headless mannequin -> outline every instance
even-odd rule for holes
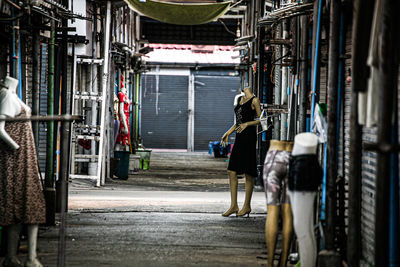
[[[237,195],[238,183],[237,172],[229,170],[228,171],[230,189],[231,203],[230,207],[222,216],[226,217],[232,215],[230,214],[236,213],[236,216],[242,216],[249,215],[251,211],[251,200],[253,191],[254,183],[254,177],[250,175],[245,173],[245,200],[242,208],[239,212],[237,201]],[[221,140],[221,145],[225,146],[228,142],[229,135],[236,131],[240,133],[244,130],[249,126],[254,126],[260,124],[260,120],[255,120],[240,124],[239,126],[235,123],[223,136]],[[251,104],[251,108],[256,111],[257,117],[260,117],[261,111],[260,102],[258,98],[254,96],[250,87],[246,87],[243,91],[243,94],[240,100],[242,104],[254,97]]]
[[[7,88],[0,88],[0,117],[3,118],[10,117],[12,118],[18,115],[22,112],[22,108],[30,112],[30,108],[26,104],[22,102],[16,94],[16,89],[18,84],[18,80],[7,76],[4,83]],[[8,241],[6,258],[3,263],[3,266],[23,266],[17,257],[17,253],[19,237],[20,226],[19,224],[7,225],[7,237]],[[36,249],[38,229],[38,224],[31,224],[27,226],[28,234],[28,245],[29,249],[28,254],[28,260],[25,266],[33,266],[38,267],[42,266],[37,259]],[[5,130],[5,121],[0,121],[0,139],[4,141],[9,146],[14,150],[20,149],[20,147],[8,134]]]
[[[117,150],[128,150],[129,148],[129,107],[131,103],[127,95],[127,91],[125,87],[122,87],[119,93],[118,94],[119,104],[119,108],[120,130],[119,135],[117,141]]]
[[[292,203],[292,207],[294,227],[299,245],[300,261],[301,266],[309,267],[313,267],[316,265],[317,251],[316,241],[314,233],[313,215],[314,207],[314,203],[316,195],[316,191],[306,191],[290,190],[289,192]],[[315,134],[309,133],[301,133],[296,135],[292,153],[292,157],[304,155],[316,155],[318,143],[318,138]]]
[[[267,217],[265,227],[265,233],[268,257],[268,267],[274,266],[273,264],[277,239],[280,210],[282,210],[282,243],[281,266],[286,266],[287,259],[293,231],[291,204],[289,203],[274,203],[272,204],[267,204]],[[270,143],[269,152],[282,151],[291,152],[293,147],[293,142],[287,141],[271,140]],[[264,173],[265,191],[268,187],[265,176],[268,176],[272,166],[267,166],[269,158],[266,158],[266,161],[264,165]],[[283,172],[287,172],[287,164],[285,161]],[[284,194],[284,189],[278,189],[281,191],[278,195]],[[288,157],[290,153],[286,153],[286,157]],[[273,158],[271,163],[272,165],[275,159]],[[271,193],[268,191],[267,195]]]

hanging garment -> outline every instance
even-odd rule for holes
[[[379,82],[379,38],[380,26],[382,18],[382,8],[381,1],[377,1],[372,24],[371,35],[369,46],[369,53],[367,61],[367,64],[370,68],[370,75],[368,80],[367,91],[358,93],[358,121],[360,125],[364,125],[367,127],[373,127],[377,125],[378,117],[378,102],[379,94],[378,96]]]
[[[291,156],[289,160],[289,175],[288,182],[290,191],[316,191],[321,183],[322,181],[323,172],[316,155],[312,154],[313,155],[305,155]]]
[[[0,139],[0,225],[5,226],[18,223],[31,224],[36,224],[45,223],[46,217],[45,202],[39,177],[39,172],[33,134],[30,121],[16,122],[5,122],[5,129],[9,136],[21,147],[17,150],[13,150],[4,142]],[[21,114],[16,117],[25,117],[27,113],[23,107]]]
[[[247,174],[254,177],[258,176],[256,160],[256,150],[257,134],[257,130],[256,126],[249,126],[240,133],[236,133],[236,137],[229,162],[228,170],[234,171],[238,174]],[[236,126],[246,122],[253,121],[256,115],[256,111],[252,109],[251,104],[254,98],[253,96],[252,98],[243,104],[240,104],[240,98],[238,104],[234,109],[236,118]]]

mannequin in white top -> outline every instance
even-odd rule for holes
[[[314,267],[316,264],[317,252],[316,239],[315,241],[313,219],[314,203],[316,195],[316,191],[307,191],[289,190],[289,193],[292,205],[293,222],[295,231],[299,244],[300,258],[301,266],[308,267]],[[292,154],[293,157],[297,156],[316,155],[318,143],[318,137],[312,133],[301,133],[295,136]]]
[[[6,77],[4,83],[5,87],[0,88],[0,118],[15,117],[21,113],[23,107],[30,114],[30,108],[20,100],[16,93],[16,89],[18,85],[18,80],[10,77]],[[24,266],[17,257],[17,250],[20,226],[19,224],[7,225],[7,253],[6,258],[3,263],[3,266]],[[29,249],[28,256],[28,260],[25,266],[32,266],[39,267],[43,265],[38,261],[36,251],[38,228],[38,224],[28,224],[28,245]],[[9,146],[14,150],[20,149],[20,147],[8,134],[5,130],[5,121],[0,121],[0,139],[4,141]]]

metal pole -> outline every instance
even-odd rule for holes
[[[288,86],[288,68],[289,67],[286,66],[282,67],[282,73],[281,94],[281,104],[284,104],[283,105],[288,103],[288,96],[287,92]],[[281,133],[280,140],[287,140],[287,122],[288,114],[282,112],[281,117],[281,127],[280,125]],[[287,39],[289,34],[288,29],[287,20],[282,21],[282,39],[286,40]],[[288,52],[288,48],[284,45],[282,48],[282,56],[286,56]]]
[[[33,42],[32,59],[32,115],[39,115],[40,105],[40,33],[37,29],[32,32],[33,37],[32,44]],[[39,122],[32,122],[32,126],[36,148],[38,147],[39,139]]]
[[[308,33],[307,20],[307,16],[300,16],[300,31],[301,29],[300,38],[300,68],[299,73],[300,81],[299,104],[299,132],[306,132],[307,103],[308,91],[307,81],[308,73]]]
[[[46,203],[46,223],[49,225],[55,225],[55,199],[54,176],[54,151],[53,147],[54,143],[54,122],[50,120],[47,124],[47,141],[46,160],[46,164],[45,187],[44,192]],[[47,115],[54,115],[54,57],[55,35],[55,21],[51,20],[51,26],[50,37],[48,49],[48,91],[47,100],[48,104],[47,109]]]
[[[105,118],[106,112],[107,92],[108,86],[107,88],[108,81],[109,75],[108,77],[109,67],[109,50],[110,32],[111,10],[111,1],[107,1],[106,22],[106,26],[104,36],[105,36],[104,41],[104,63],[103,67],[102,88],[102,92],[103,100],[101,104],[102,105],[101,114],[100,120],[101,120],[100,134],[99,151],[99,159],[103,162],[100,166],[104,167],[105,161],[103,157],[104,150],[105,146]],[[102,178],[97,182],[97,186],[100,186],[100,181],[103,185],[105,182],[105,172],[101,170],[103,168],[98,168],[97,172],[97,176]]]
[[[337,121],[336,117],[337,113],[338,68],[339,52],[339,41],[340,9],[340,0],[332,0],[330,3],[330,29],[329,33],[328,78],[328,112],[327,116],[328,128],[327,151],[327,159],[329,163],[327,165],[327,195],[326,210],[327,214],[326,225],[326,241],[325,245],[327,250],[333,250],[334,246],[335,233],[336,203],[336,177],[337,179],[336,158],[337,154],[336,147]]]
[[[397,88],[399,55],[398,46],[399,37],[397,35],[399,27],[399,17],[397,13],[400,5],[398,1],[394,0],[382,0],[382,10],[379,49],[379,99],[378,105],[379,109],[378,114],[377,140],[378,144],[390,143],[392,136],[393,101],[394,93]],[[375,266],[388,266],[389,254],[389,228],[390,206],[390,169],[391,157],[390,153],[379,151],[377,157],[376,193],[375,198]]]
[[[279,60],[275,66],[275,75],[274,104],[276,105],[280,105],[281,103],[281,82],[282,78],[281,71],[281,65],[282,60]],[[280,122],[278,117],[274,117],[274,126],[273,139],[280,140]],[[280,40],[281,36],[281,24],[278,24],[275,29],[275,38]],[[281,57],[281,45],[275,45],[275,60]],[[261,50],[263,47],[263,45],[260,49],[260,56],[261,54]]]
[[[263,42],[265,37],[265,30],[263,27],[259,27],[258,32],[258,62],[257,61],[258,68],[257,72],[258,76],[258,91],[257,93],[261,103],[266,103],[267,99],[266,95],[264,95],[264,89],[265,83],[264,78],[265,74],[264,70],[265,60],[265,53],[264,46]],[[257,147],[258,163],[257,161],[258,176],[255,180],[255,185],[262,187],[263,182],[262,181],[263,165],[265,156],[264,150],[265,150],[266,133],[264,132],[258,139],[258,149]]]
[[[366,90],[367,80],[367,68],[368,46],[364,44],[369,43],[370,37],[370,32],[374,6],[374,0],[355,0],[353,8],[352,50],[351,75],[352,76],[351,91],[350,131],[349,164],[349,176],[348,223],[347,248],[347,260],[349,267],[357,267],[360,265],[361,251],[361,182],[362,150],[362,128],[358,123],[358,92]]]
[[[314,118],[314,114],[315,106],[316,103],[318,98],[317,93],[319,90],[319,64],[320,42],[321,25],[322,9],[322,0],[318,0],[318,10],[317,21],[314,21],[314,24],[318,25],[316,27],[315,40],[313,40],[313,48],[315,45],[315,49],[313,55],[313,70],[312,77],[313,75],[312,92],[311,116],[310,125],[310,130],[312,130]],[[316,6],[314,6],[314,12],[317,11],[315,10]],[[317,5],[317,3],[314,4]]]
[[[92,58],[95,59],[97,58],[97,43],[96,39],[97,29],[97,19],[96,12],[97,14],[96,5],[94,1],[93,3],[95,12],[93,13],[92,32]],[[89,79],[91,84],[90,91],[95,94],[98,94],[98,81],[97,83],[98,77],[97,78],[98,70],[98,64],[93,64],[88,66],[88,69],[91,68]],[[98,164],[97,162],[99,159],[96,160],[95,157],[97,149],[95,140],[91,140],[91,154],[93,157],[93,161],[89,162],[89,166],[88,175],[96,175],[97,170],[96,169]],[[97,100],[92,100],[91,103],[91,124],[94,128],[97,124],[98,111],[97,108]]]

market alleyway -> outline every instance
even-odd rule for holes
[[[254,191],[251,218],[222,217],[221,213],[229,207],[229,187],[226,175],[226,159],[213,157],[205,153],[177,153],[153,151],[149,170],[130,176],[127,181],[117,180],[107,181],[106,187],[96,188],[87,182],[73,180],[69,192],[69,210],[67,221],[66,266],[266,266],[266,252],[264,232],[265,216],[266,212],[264,192]],[[44,266],[57,266],[58,227],[42,227],[39,236],[38,255]],[[240,179],[238,199],[240,206],[244,199],[244,179]]]

